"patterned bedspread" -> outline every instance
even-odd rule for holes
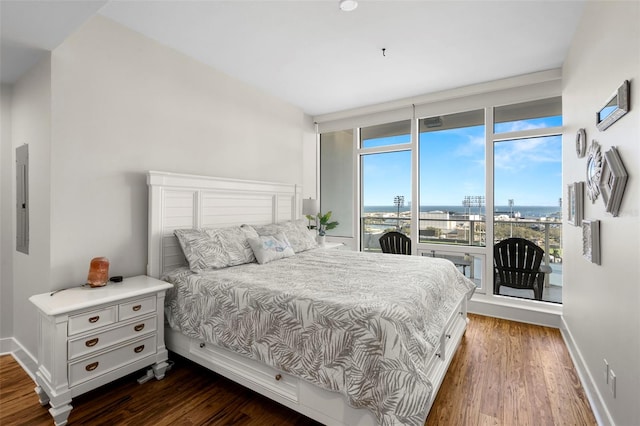
[[[265,363],[328,390],[342,392],[351,406],[368,408],[374,412],[381,425],[403,424],[412,425],[424,424],[432,386],[426,375],[427,363],[446,321],[462,297],[472,297],[475,284],[463,276],[451,262],[436,258],[315,249],[263,265],[253,263],[195,274],[186,269],[178,269],[162,278],[176,285],[167,293],[166,312],[171,327],[190,337],[204,340]]]

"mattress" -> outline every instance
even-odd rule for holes
[[[196,273],[184,268],[177,269],[162,277],[175,285],[167,293],[165,310],[170,327],[190,337],[204,340],[286,372],[325,389],[342,393],[350,406],[370,409],[382,425],[408,424],[413,425],[424,424],[428,410],[428,401],[433,388],[427,374],[428,363],[437,345],[445,323],[463,297],[471,298],[476,285],[462,275],[450,261],[437,258],[316,249],[262,265],[254,263]]]

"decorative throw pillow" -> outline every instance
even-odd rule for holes
[[[270,235],[274,235],[281,232],[284,233],[291,245],[295,253],[305,251],[317,247],[317,243],[314,237],[309,231],[305,220],[295,220],[260,226],[254,226],[257,233],[261,236]]]
[[[208,269],[216,269],[253,262],[256,260],[252,250],[247,240],[248,236],[254,238],[258,236],[253,228],[247,227],[234,226],[225,228],[181,229],[173,231],[180,243],[191,270],[197,272]]]
[[[205,230],[215,243],[220,245],[224,253],[226,266],[234,266],[247,263],[251,263],[256,261],[254,254],[247,240],[250,237],[257,237],[257,234],[253,228],[247,227],[234,226],[225,228],[206,228]]]
[[[254,253],[258,263],[263,264],[276,260],[296,255],[286,236],[282,233],[277,233],[279,234],[268,236],[260,236],[256,238],[248,238],[248,241]]]
[[[222,247],[215,241],[211,237],[204,229],[177,229],[174,232],[181,246],[190,268],[193,272],[197,272],[208,269],[214,269],[226,267],[226,257]]]

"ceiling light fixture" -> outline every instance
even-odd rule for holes
[[[359,3],[355,0],[340,0],[339,5],[340,9],[343,11],[352,11],[357,8],[358,4]]]

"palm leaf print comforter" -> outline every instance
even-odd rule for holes
[[[207,341],[289,373],[325,389],[342,393],[352,407],[365,407],[372,410],[381,425],[424,425],[432,386],[426,375],[427,363],[448,317],[463,297],[471,297],[475,287],[450,261],[435,258],[316,249],[298,253],[294,256],[261,265],[254,263],[197,273],[181,267],[163,278],[176,285],[167,292],[166,305],[167,317],[171,327],[190,337]]]

